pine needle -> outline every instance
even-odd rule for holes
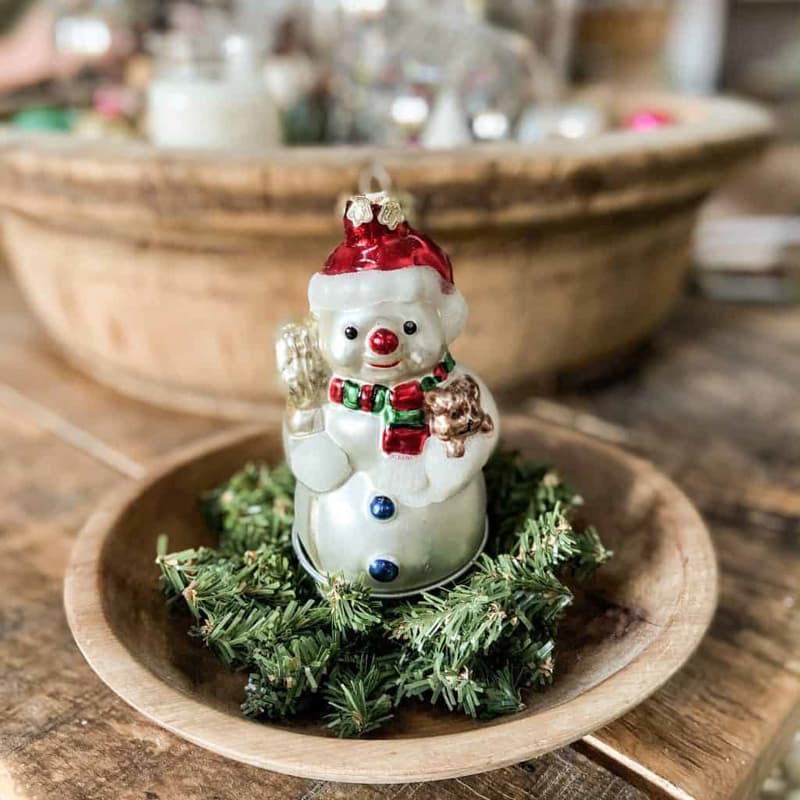
[[[158,537],[156,560],[166,595],[174,602],[182,601],[193,618],[189,633],[211,649],[227,667],[249,672],[242,709],[248,716],[280,720],[317,707],[328,728],[339,737],[363,736],[387,723],[406,698],[421,698],[484,720],[523,709],[525,691],[544,688],[553,681],[558,624],[574,599],[565,579],[584,580],[611,556],[593,527],[576,527],[572,517],[582,501],[550,467],[526,462],[516,453],[498,452],[485,468],[489,506],[490,537],[487,547],[470,572],[454,584],[403,602],[381,602],[371,597],[369,587],[334,574],[318,588],[296,561],[291,546],[294,480],[285,464],[272,469],[251,463],[200,500],[208,526],[219,534],[219,545],[169,553],[167,536]]]

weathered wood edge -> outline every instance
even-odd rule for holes
[[[360,175],[377,161],[394,178],[398,187],[415,195],[419,220],[438,233],[480,226],[517,225],[565,219],[578,214],[604,214],[638,207],[643,203],[669,203],[708,192],[732,166],[761,150],[773,131],[769,116],[758,107],[740,100],[645,94],[638,101],[672,110],[685,124],[648,132],[612,131],[585,142],[547,143],[533,147],[511,143],[444,151],[426,151],[395,148],[284,148],[259,154],[163,151],[143,143],[90,143],[66,137],[7,134],[0,136],[0,206],[43,218],[70,213],[76,218],[124,228],[131,223],[202,229],[212,216],[217,227],[241,235],[258,235],[290,229],[297,235],[326,234],[336,227],[334,207],[340,192],[358,187]]]

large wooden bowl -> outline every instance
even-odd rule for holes
[[[689,657],[709,624],[716,600],[716,565],[707,530],[689,501],[672,483],[648,464],[588,438],[523,420],[506,420],[504,438],[532,457],[552,462],[586,497],[586,513],[616,552],[571,610],[559,634],[555,685],[529,697],[526,711],[483,724],[421,704],[404,710],[389,727],[364,740],[339,740],[326,736],[319,721],[267,725],[245,719],[239,711],[245,676],[228,673],[206,649],[187,636],[188,618],[168,613],[158,582],[154,558],[157,534],[168,532],[171,548],[180,549],[211,542],[197,507],[197,494],[219,483],[249,459],[275,460],[281,451],[278,432],[247,429],[208,442],[172,460],[124,494],[109,500],[97,511],[78,538],[66,578],[65,605],[70,626],[81,651],[101,678],[119,695],[158,724],[202,746],[244,762],[296,775],[329,780],[379,783],[442,779],[487,770],[534,757],[578,738],[618,717],[659,687]]]
[[[258,417],[279,392],[274,376],[272,338],[276,324],[305,313],[307,281],[341,237],[341,222],[335,210],[340,193],[356,191],[363,170],[377,160],[400,188],[416,198],[419,224],[451,251],[457,282],[471,306],[471,321],[454,349],[498,391],[597,362],[636,344],[656,327],[677,299],[687,267],[692,227],[701,201],[739,162],[760,150],[770,131],[767,115],[751,105],[731,100],[625,95],[608,102],[616,116],[644,106],[671,111],[680,124],[648,133],[614,131],[589,141],[530,146],[507,144],[444,152],[353,148],[283,149],[261,154],[167,153],[144,144],[88,143],[66,137],[0,136],[0,218],[10,264],[33,309],[62,352],[100,380],[151,402],[238,417]]]

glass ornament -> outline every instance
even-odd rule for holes
[[[456,0],[423,3],[419,0],[341,0],[337,41],[333,48],[333,90],[332,134],[335,140],[388,145],[432,141],[435,147],[449,146],[440,121],[435,122],[436,135],[427,132],[436,108],[438,117],[462,116],[454,146],[463,142],[463,131],[475,130],[474,119],[480,115],[495,114],[494,121],[506,119],[504,126],[490,125],[493,134],[484,138],[506,138],[522,107],[539,96],[539,86],[547,80],[547,69],[527,37],[488,24],[470,3]],[[478,131],[486,131],[486,124],[478,121]]]

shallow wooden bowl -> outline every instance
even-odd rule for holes
[[[692,228],[701,202],[739,163],[760,151],[771,132],[768,115],[750,104],[730,100],[620,93],[603,100],[616,118],[642,107],[669,110],[679,124],[645,133],[614,130],[588,141],[526,146],[511,143],[446,151],[357,148],[285,148],[265,153],[168,152],[144,144],[87,142],[69,137],[0,136],[0,220],[9,263],[30,304],[55,343],[74,362],[102,381],[149,402],[233,417],[263,418],[265,407],[281,395],[275,376],[272,339],[277,324],[306,313],[308,280],[343,234],[336,198],[357,190],[360,175],[376,161],[390,174],[396,187],[416,199],[418,223],[451,252],[457,283],[470,304],[470,322],[453,349],[496,390],[512,390],[542,378],[592,366],[636,345],[658,325],[678,298],[689,261]]]
[[[116,693],[155,722],[197,744],[234,759],[289,774],[327,780],[380,783],[443,779],[488,770],[533,757],[577,739],[621,715],[663,684],[689,657],[709,624],[716,600],[716,562],[707,529],[686,496],[649,464],[586,437],[522,419],[507,420],[504,439],[531,457],[551,462],[585,495],[586,511],[616,554],[580,596],[560,631],[555,684],[545,692],[531,695],[524,712],[484,724],[422,704],[404,709],[390,726],[365,740],[339,740],[326,735],[318,720],[266,725],[245,719],[239,711],[245,676],[228,673],[210,653],[186,634],[188,619],[179,612],[168,613],[158,583],[154,558],[157,534],[168,532],[171,548],[180,549],[212,541],[198,512],[197,497],[250,459],[280,459],[278,431],[249,428],[208,441],[167,462],[136,486],[109,500],[93,516],[77,540],[65,584],[65,607],[74,638],[92,667]]]

